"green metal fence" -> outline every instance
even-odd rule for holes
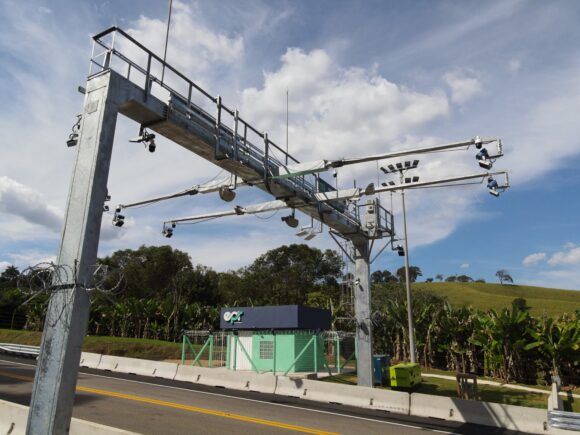
[[[356,370],[356,346],[354,333],[338,331],[299,331],[295,330],[277,331],[221,331],[217,332],[203,331],[184,331],[182,346],[182,363],[212,368],[217,367],[225,367],[232,370],[250,370],[260,373],[268,372],[286,374],[293,372],[317,372],[322,371],[333,374]]]

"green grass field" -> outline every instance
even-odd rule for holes
[[[175,343],[158,340],[151,340],[130,338],[95,336],[88,336],[84,338],[83,351],[109,355],[123,356],[153,360],[181,359],[181,343]],[[23,331],[0,329],[0,343],[13,343],[38,346],[41,340],[42,332]]]
[[[575,310],[580,309],[580,291],[554,289],[538,287],[514,285],[504,285],[485,283],[450,283],[442,282],[428,283],[418,282],[413,284],[413,289],[423,289],[447,298],[453,306],[471,306],[477,309],[486,310],[492,308],[497,310],[506,307],[510,307],[514,298],[525,298],[533,316],[539,316],[544,313],[556,317],[564,313],[573,314]]]

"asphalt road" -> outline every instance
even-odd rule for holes
[[[467,434],[508,434],[514,432],[477,426],[404,416],[384,412],[330,404],[326,404],[266,394],[237,391],[132,375],[123,375],[87,369],[83,369],[79,376],[73,416],[78,418],[145,434],[245,434],[288,434],[292,433],[365,435],[370,434],[423,434],[427,432]],[[29,404],[35,367],[34,360],[14,358],[2,355],[0,359],[0,399],[25,405]]]

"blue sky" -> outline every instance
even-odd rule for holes
[[[497,200],[480,186],[408,192],[410,261],[422,268],[425,276],[464,274],[493,281],[497,269],[508,269],[518,283],[580,290],[580,90],[580,3],[573,1],[542,2],[536,1],[365,1],[190,2],[174,0],[168,61],[240,112],[279,144],[285,143],[285,89],[290,95],[290,151],[301,160],[350,157],[472,138],[476,135],[502,137],[506,155],[496,166],[510,170],[513,187]],[[12,263],[22,267],[55,257],[75,149],[66,149],[65,142],[83,101],[75,89],[86,81],[90,51],[90,36],[113,24],[124,28],[157,52],[162,52],[167,3],[162,1],[4,1],[0,6],[0,94],[4,103],[0,107],[0,268]],[[168,218],[228,208],[214,195],[201,195],[128,212],[127,225],[120,230],[110,225],[110,216],[105,215],[100,248],[101,256],[122,248],[168,243],[191,254],[192,260],[224,271],[248,264],[257,256],[279,245],[301,241],[280,220],[280,213],[267,220],[247,216],[178,229],[170,241],[160,235],[161,222]],[[118,123],[109,186],[115,204],[182,189],[209,180],[219,172],[217,168],[161,138],[155,155],[127,142],[139,127],[122,117]],[[475,172],[473,156],[469,152],[440,154],[423,158],[418,173],[423,180]],[[360,185],[376,178],[376,167],[372,164],[339,170],[340,187],[350,187],[354,177]],[[235,203],[246,205],[269,199],[266,195],[248,188],[240,189]],[[402,265],[401,258],[389,252],[378,258],[372,267],[395,269]],[[331,239],[325,234],[309,242],[320,248],[333,248]],[[400,229],[400,197],[394,196],[394,209]]]

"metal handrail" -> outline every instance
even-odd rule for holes
[[[93,36],[93,47],[91,61],[91,65],[96,65],[100,70],[93,74],[91,69],[88,77],[108,69],[112,69],[112,57],[119,59],[128,66],[127,75],[128,80],[133,69],[146,77],[143,87],[146,97],[151,93],[152,84],[155,83],[186,106],[187,110],[202,116],[208,123],[216,126],[220,137],[225,132],[234,142],[234,148],[243,150],[250,159],[263,160],[266,179],[270,176],[270,171],[274,168],[286,167],[290,163],[300,162],[272,141],[268,139],[267,134],[259,131],[244,119],[234,110],[223,104],[221,98],[213,96],[150,50],[119,27],[113,26]],[[165,80],[157,78],[152,73],[152,60],[156,61],[163,69],[171,72],[184,81],[188,89],[187,96],[169,86]],[[285,183],[296,192],[309,196],[318,190],[314,177],[301,176],[286,179]],[[120,35],[139,49],[146,55],[147,67],[140,65],[119,50],[118,39],[115,35]],[[199,92],[212,103],[217,105],[218,117],[214,117],[201,107],[193,103],[192,98],[193,89]],[[358,214],[352,212],[346,208],[339,208],[337,204],[326,203],[331,207],[340,212],[349,220],[357,224],[360,220]],[[248,130],[264,140],[265,151],[246,139]],[[221,121],[220,111],[231,115],[238,126],[235,131]],[[281,159],[271,155],[269,148],[281,153]],[[105,50],[101,53],[95,54],[95,45]],[[102,39],[111,35],[110,43]],[[96,59],[104,56],[104,61],[99,63]],[[238,130],[244,130],[244,135],[239,134]]]

